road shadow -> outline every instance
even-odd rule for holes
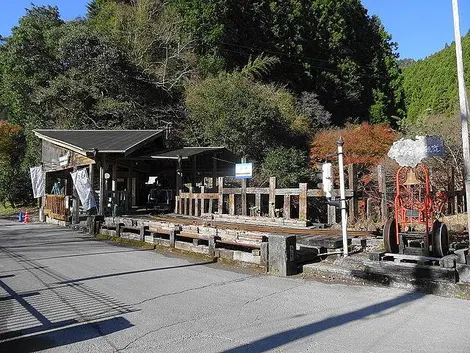
[[[1,301],[2,297],[0,297],[0,338],[3,333],[4,333],[8,331],[8,322],[9,318],[13,315],[13,304],[11,300],[2,300]],[[0,352],[2,351],[0,348]]]
[[[403,280],[408,282],[410,291],[395,298],[371,305],[343,314],[335,316],[268,336],[234,348],[223,351],[226,353],[259,353],[272,350],[293,342],[319,333],[333,328],[338,327],[379,314],[387,315],[387,310],[405,305],[422,298],[428,294],[434,293],[438,287],[434,280],[434,275],[430,266],[420,266],[416,265],[407,267]],[[379,284],[383,286],[390,286],[397,281],[396,277],[382,273],[372,275],[370,274],[364,275],[360,278],[367,279],[371,283]]]
[[[218,261],[215,259],[209,261],[189,264],[173,266],[164,267],[160,267],[147,269],[128,271],[121,272],[94,276],[85,277],[58,282],[55,284],[70,284],[78,282],[82,282],[86,281],[99,279],[119,276],[130,275],[141,273],[151,272],[158,271],[175,269],[182,268],[207,265],[215,263]]]
[[[128,305],[120,302],[108,295],[83,285],[73,284],[54,286],[43,283],[45,287],[34,291],[18,292],[8,283],[8,279],[16,276],[13,274],[0,276],[0,292],[6,293],[0,296],[0,352],[31,352],[91,339],[128,328],[133,326],[121,315],[137,311]],[[39,269],[43,274],[56,275],[48,269]]]
[[[454,284],[457,280],[457,274],[455,268],[451,269],[442,268],[437,265],[431,265],[419,264],[411,260],[398,263],[391,261],[379,260],[381,261],[369,261],[367,265],[363,268],[358,270],[356,269],[351,270],[351,275],[354,279],[358,279],[369,285],[376,285],[399,288],[421,293],[430,294],[438,294],[448,286]]]
[[[78,254],[62,255],[52,256],[37,258],[31,258],[27,260],[36,261],[47,260],[63,258],[67,258],[80,257],[89,256],[104,255],[117,254],[133,252],[151,252],[154,250],[150,249],[134,249],[130,250],[111,251],[97,252],[90,252]]]
[[[303,338],[314,335],[332,328],[337,327],[375,315],[390,309],[422,298],[425,295],[421,293],[407,293],[396,298],[372,305],[344,314],[333,316],[329,318],[296,328],[271,335],[231,349],[223,351],[226,353],[259,353],[269,351]]]
[[[133,327],[133,325],[126,319],[122,317],[116,317],[94,322],[80,324],[76,326],[62,328],[28,337],[10,340],[11,341],[0,342],[0,352],[19,353],[24,353],[35,352],[71,344],[104,336]]]

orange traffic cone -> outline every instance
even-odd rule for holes
[[[30,221],[30,219],[28,210],[27,209],[24,217],[24,223],[29,223]]]

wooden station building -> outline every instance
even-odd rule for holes
[[[240,159],[224,147],[186,147],[175,149],[166,148],[166,130],[34,130],[35,135],[42,140],[42,163],[46,176],[46,196],[43,202],[46,213],[53,214],[55,219],[66,221],[72,216],[74,221],[78,221],[78,198],[73,196],[74,190],[70,173],[79,169],[87,168],[90,181],[95,194],[98,214],[109,215],[115,212],[128,213],[148,205],[149,190],[156,187],[166,191],[167,201],[172,202],[180,190],[185,190],[187,186],[198,187],[215,188],[217,177],[233,176],[235,172],[235,164]]]

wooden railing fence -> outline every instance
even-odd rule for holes
[[[44,214],[49,217],[55,219],[59,220],[66,221],[68,217],[68,206],[67,208],[68,201],[68,197],[64,195],[46,195],[45,197],[44,210]]]
[[[307,183],[300,183],[298,188],[276,188],[276,178],[271,176],[269,187],[251,187],[241,188],[243,187],[232,188],[224,187],[224,177],[218,177],[218,188],[210,190],[212,192],[205,192],[204,187],[201,188],[201,192],[194,192],[191,190],[188,192],[182,192],[176,197],[175,208],[175,213],[193,216],[200,216],[213,213],[244,216],[266,216],[272,218],[277,217],[281,217],[285,219],[297,219],[305,222],[308,218],[308,198],[313,197],[324,197],[324,192],[320,189],[308,189]],[[352,178],[350,181],[351,188],[346,189],[346,197],[354,200],[349,205],[351,214],[357,215],[357,200],[355,200],[355,186]],[[276,208],[276,196],[283,196],[283,203],[281,208]],[[334,206],[328,206],[329,218],[335,218],[334,214],[335,210]],[[250,208],[245,200],[248,197],[254,198],[254,204]],[[294,202],[298,211],[295,217],[290,213]],[[262,204],[262,200],[266,199],[266,195],[268,200],[268,206]],[[242,198],[238,204],[236,208],[236,198]],[[267,209],[267,214],[262,214],[261,209]],[[339,195],[339,190],[336,190],[336,194]],[[240,204],[245,206],[240,207]]]

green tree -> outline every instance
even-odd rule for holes
[[[57,8],[43,7],[33,7],[21,20],[19,25],[6,40],[1,51],[2,75],[1,102],[9,108],[8,119],[25,127],[28,138],[32,145],[36,139],[29,136],[31,130],[35,128],[115,128],[148,128],[157,126],[159,119],[168,115],[164,108],[172,102],[173,98],[167,90],[154,84],[149,76],[128,59],[128,54],[109,38],[102,36],[88,28],[86,23],[79,21],[65,23],[58,18]],[[31,146],[29,150],[37,150],[36,146]],[[35,54],[30,57],[30,51]]]
[[[411,123],[419,121],[428,116],[443,115],[450,117],[454,115],[459,108],[458,96],[457,72],[455,54],[455,42],[453,44],[430,56],[423,60],[420,60],[406,67],[403,72],[403,85],[406,95],[407,115],[406,120]],[[464,66],[468,68],[470,65],[470,32],[462,38]],[[470,81],[470,72],[466,69],[465,76],[466,83]]]
[[[318,98],[318,95],[312,92],[302,92],[298,100],[298,109],[304,114],[305,114],[310,121],[311,126],[314,130],[327,127],[331,125],[331,115],[321,104]]]
[[[22,165],[24,169],[39,162],[41,149],[38,140],[31,131],[37,128],[123,128],[136,129],[155,128],[161,125],[160,120],[170,121],[177,112],[168,108],[176,105],[180,100],[165,88],[154,84],[152,77],[130,60],[127,52],[111,38],[103,35],[89,28],[85,21],[73,21],[65,23],[60,18],[56,7],[32,7],[20,21],[19,26],[13,29],[11,36],[5,39],[0,47],[0,103],[2,107],[2,114],[7,120],[23,127],[27,145],[18,148],[24,148]],[[4,175],[4,180],[15,176],[10,173]]]
[[[140,71],[146,75],[148,82],[175,95],[181,89],[185,78],[189,77],[192,71],[191,64],[194,60],[191,43],[186,39],[181,30],[179,15],[173,8],[167,6],[167,2],[163,0],[145,0],[127,1],[97,0],[89,4],[89,26],[99,33],[112,39],[122,47],[131,60]]]
[[[33,101],[33,93],[37,87],[46,86],[51,77],[55,76],[60,69],[57,62],[50,56],[50,42],[47,36],[48,31],[63,24],[56,7],[34,7],[27,10],[25,16],[20,19],[19,26],[12,29],[12,35],[4,39],[0,54],[0,64],[1,72],[0,83],[0,103],[9,107],[8,119],[22,126],[26,126],[40,119],[40,110]]]
[[[343,123],[349,118],[374,121],[388,121],[394,116],[404,116],[404,104],[394,43],[385,31],[378,18],[369,16],[359,0],[290,0],[282,1],[260,0],[245,2],[233,2],[222,0],[173,0],[169,2],[182,15],[185,30],[196,45],[196,52],[203,57],[223,58],[227,71],[242,67],[250,57],[264,53],[278,58],[280,63],[264,78],[269,81],[287,84],[290,89],[299,94],[304,91],[317,93],[321,104],[331,113],[333,123]]]
[[[24,132],[26,137],[26,150],[24,154],[27,163],[34,164],[39,160],[40,149],[37,140],[32,133],[32,129],[42,125],[49,119],[33,99],[37,88],[47,86],[51,78],[57,74],[61,68],[51,55],[51,45],[54,41],[48,35],[49,31],[59,27],[64,23],[60,18],[57,7],[43,6],[45,7],[36,7],[26,10],[26,15],[21,18],[18,26],[12,29],[12,35],[4,39],[0,49],[0,104],[7,107],[8,113],[6,117],[9,121],[25,128]]]
[[[148,82],[145,75],[134,66],[127,58],[126,54],[110,40],[99,36],[88,29],[84,23],[70,22],[53,31],[50,36],[56,38],[57,44],[51,54],[62,69],[56,76],[50,79],[49,84],[45,87],[38,87],[35,93],[35,101],[49,118],[52,127],[71,128],[84,128],[92,126],[94,128],[148,128],[155,127],[158,123],[158,117],[157,108],[166,102],[167,94]]]
[[[307,157],[305,152],[295,148],[277,147],[267,151],[266,156],[261,166],[258,178],[260,184],[268,183],[270,177],[276,177],[278,187],[283,188],[296,186],[301,182],[306,182],[312,179],[312,171],[309,167]]]
[[[0,202],[5,205],[7,201],[13,208],[18,204],[32,199],[31,194],[31,186],[28,173],[27,168],[21,165],[24,151],[24,131],[19,125],[10,124],[5,121],[0,121]]]
[[[188,119],[186,133],[186,142],[195,145],[222,145],[242,156],[246,156],[252,160],[261,161],[268,149],[284,144],[292,146],[306,146],[311,126],[307,117],[297,111],[295,98],[285,90],[271,85],[267,85],[256,82],[249,76],[240,72],[235,72],[230,74],[226,73],[197,82],[190,83],[186,90],[185,102],[188,109]]]

